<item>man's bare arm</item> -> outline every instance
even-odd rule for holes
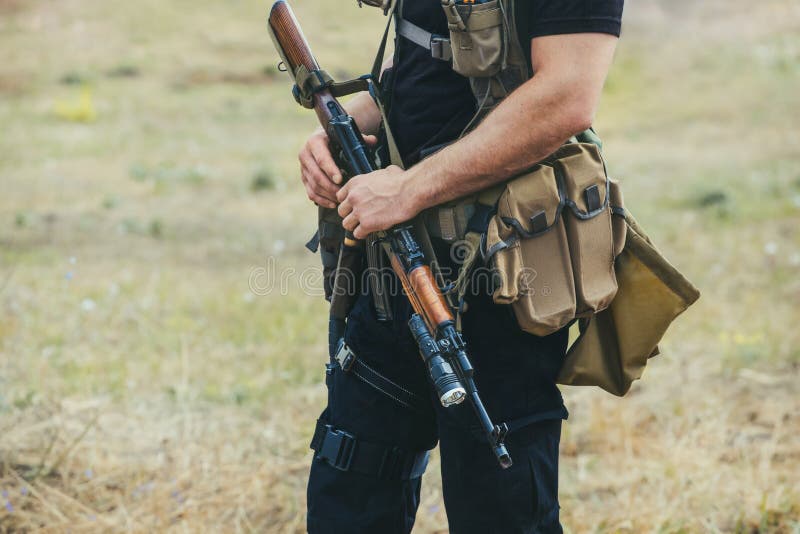
[[[423,209],[482,190],[527,168],[549,155],[571,136],[584,130],[591,125],[606,76],[611,64],[617,40],[615,36],[596,33],[584,33],[539,37],[532,41],[532,63],[536,74],[507,98],[469,135],[404,172],[395,166],[353,179],[338,192],[339,212],[345,219],[344,226],[360,237],[410,219]]]
[[[536,75],[512,94],[472,132],[463,139],[442,151],[438,156],[422,162],[410,172],[409,189],[413,191],[422,209],[478,191],[520,172],[548,156],[569,138],[591,126],[605,79],[610,66],[617,38],[607,34],[575,34],[536,38],[532,44],[532,59]]]

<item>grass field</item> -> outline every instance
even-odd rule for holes
[[[316,119],[293,103],[264,26],[268,2],[45,0],[0,0],[0,301],[0,532],[202,532],[303,532],[309,433],[324,402],[325,302],[302,290],[302,272],[318,261],[302,248],[316,215],[298,181],[295,154]],[[795,0],[712,0],[705,2],[638,0],[627,5],[624,33],[597,120],[612,174],[623,183],[628,204],[662,250],[703,291],[703,298],[676,323],[641,380],[624,400],[587,388],[564,389],[571,416],[563,433],[560,496],[564,529],[574,533],[800,532],[800,134],[800,7]],[[354,1],[297,0],[294,7],[323,65],[339,78],[366,70],[384,19],[373,9],[357,9]],[[428,470],[415,533],[447,532],[436,459]],[[260,273],[275,268],[299,273],[274,291],[262,291]]]

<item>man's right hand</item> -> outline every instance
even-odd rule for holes
[[[301,167],[301,178],[306,190],[308,198],[317,205],[328,208],[336,208],[338,202],[336,196],[342,182],[341,172],[335,163],[331,154],[328,136],[320,127],[307,139],[298,156]],[[365,142],[371,146],[376,145],[377,139],[374,135],[363,135]]]

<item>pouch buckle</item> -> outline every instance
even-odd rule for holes
[[[318,459],[324,460],[333,467],[341,471],[348,471],[351,465],[354,455],[356,447],[356,438],[351,434],[340,430],[336,430],[330,425],[324,425],[327,431],[317,456]]]
[[[450,61],[452,58],[452,51],[449,37],[442,36],[433,34],[435,35],[431,35],[430,46],[431,56],[435,59],[446,61]]]
[[[349,372],[355,362],[356,356],[350,347],[342,339],[340,341],[338,350],[334,358],[344,372]]]

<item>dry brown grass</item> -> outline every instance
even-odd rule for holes
[[[303,532],[309,433],[326,397],[321,383],[326,306],[291,283],[285,294],[255,295],[248,285],[252,273],[275,255],[278,269],[302,269],[317,263],[301,249],[315,215],[295,178],[295,151],[315,120],[291,102],[285,78],[271,70],[276,58],[263,26],[267,4],[253,0],[231,3],[144,0],[129,4],[89,0],[54,2],[0,2],[0,44],[11,52],[0,66],[0,445],[0,532]],[[703,290],[703,299],[676,324],[641,381],[624,400],[591,389],[571,388],[564,392],[571,415],[562,436],[561,497],[563,523],[569,532],[684,532],[800,533],[800,137],[796,132],[800,95],[800,12],[792,0],[681,2],[642,0],[626,5],[626,27],[598,120],[613,174],[623,182],[628,203],[662,249]],[[366,69],[382,19],[373,11],[316,0],[296,0],[296,11],[328,71]],[[436,457],[425,476],[416,532],[447,532]],[[90,88],[95,121],[79,124],[53,112],[56,101],[74,102],[85,86]],[[252,192],[254,176],[265,176],[266,191]],[[369,32],[347,30],[351,20]]]

